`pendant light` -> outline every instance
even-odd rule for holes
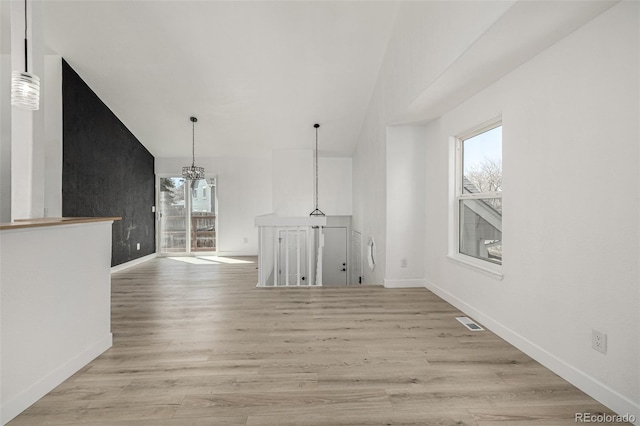
[[[27,21],[27,0],[25,0],[25,36],[24,41],[25,63],[25,72],[13,71],[11,83],[11,104],[17,107],[28,110],[39,110],[40,86],[40,79],[35,75],[28,72]]]
[[[185,179],[192,180],[196,180],[205,179],[205,171],[203,167],[199,167],[195,166],[195,123],[197,122],[197,118],[192,116],[190,120],[192,123],[192,166],[183,167],[182,171],[182,175]]]
[[[320,125],[316,123],[313,127],[315,128],[316,135],[315,142],[315,209],[310,214],[310,216],[326,216],[318,207],[318,129]]]

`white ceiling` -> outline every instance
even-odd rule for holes
[[[63,57],[148,149],[156,157],[190,157],[191,131],[190,115],[196,115],[196,157],[229,156],[263,154],[279,148],[313,148],[315,141],[313,123],[320,123],[320,151],[325,155],[350,156],[363,122],[395,16],[396,2],[304,1],[234,1],[49,1],[44,2],[45,42],[47,48]]]

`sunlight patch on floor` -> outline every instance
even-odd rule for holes
[[[213,262],[204,259],[200,259],[196,257],[169,257],[169,259],[192,264],[210,264]]]
[[[186,263],[199,265],[224,264],[251,264],[256,262],[249,260],[245,260],[230,258],[215,256],[198,256],[194,257],[188,256],[182,256],[178,257],[168,257],[168,259],[174,260]]]
[[[228,264],[250,264],[255,262],[248,260],[244,260],[231,258],[214,256],[198,256],[198,258],[203,259],[209,260],[215,262],[223,263]]]

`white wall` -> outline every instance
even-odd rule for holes
[[[62,181],[63,153],[62,92],[62,57],[58,55],[44,55],[44,78],[46,82],[43,95],[41,99],[44,116],[44,150],[43,154],[44,172],[44,208],[43,217],[62,217]]]
[[[43,55],[44,50],[42,30],[43,24],[42,7],[41,3],[34,3],[28,11],[30,23],[29,48],[29,71],[40,77],[41,89],[40,109],[36,111],[26,111],[10,106],[10,86],[11,70],[24,70],[24,7],[16,2],[2,2],[2,70],[1,74],[2,104],[0,110],[2,114],[2,172],[0,221],[8,222],[14,219],[61,215],[62,182],[62,134],[61,57],[56,55]]]
[[[29,22],[29,72],[33,73],[40,77],[41,91],[41,100],[40,109],[36,111],[29,111],[11,107],[11,136],[12,140],[11,155],[11,199],[12,219],[43,217],[44,213],[44,184],[45,180],[44,153],[44,114],[42,106],[42,93],[46,85],[44,78],[42,30],[43,26],[42,7],[41,3],[32,3],[27,11]],[[24,70],[24,7],[16,2],[11,2],[11,64],[12,70]]]
[[[0,2],[0,119],[0,222],[9,222],[11,219],[11,106],[10,102],[11,68],[11,14],[9,2]]]
[[[382,284],[385,275],[386,249],[386,166],[384,141],[385,128],[374,121],[378,118],[370,113],[360,136],[353,159],[353,213],[352,224],[355,231],[361,234],[363,243],[363,250],[371,237],[375,241],[377,263],[373,271],[365,267],[362,271],[363,283],[370,284]]]
[[[622,2],[427,127],[426,164],[427,199],[430,204],[426,222],[426,278],[430,288],[619,413],[630,412],[640,419],[640,360],[639,215],[639,75],[639,3]],[[450,195],[447,189],[449,156],[448,138],[501,113],[503,117],[504,207],[504,280],[497,280],[447,260]],[[608,334],[608,351],[606,356],[591,349],[592,328]]]
[[[0,424],[4,424],[24,410],[111,346],[110,297],[111,221],[75,225],[64,225],[0,231],[0,283],[0,343]],[[34,247],[38,247],[39,252],[34,255]]]
[[[416,126],[395,126],[387,128],[387,141],[386,158],[387,164],[386,185],[387,191],[386,216],[387,220],[386,233],[387,252],[384,285],[388,287],[401,287],[415,286],[424,287],[425,283],[424,257],[425,253],[424,235],[425,231],[425,169],[424,165],[426,133],[424,127]]]
[[[10,55],[3,53],[0,58],[0,222],[10,222],[11,218],[11,113],[10,94],[11,64]],[[0,2],[0,10],[8,9],[8,2]],[[3,43],[5,38],[5,27],[1,28]]]
[[[314,208],[315,203],[314,198],[315,185],[314,180],[314,163],[312,150],[304,150],[285,149],[272,151],[273,173],[273,187],[272,191],[273,201],[273,212],[280,216],[307,216]]]
[[[426,174],[424,256],[425,278],[431,288],[569,380],[618,412],[634,412],[640,419],[639,350],[640,297],[638,285],[639,246],[638,105],[638,4],[633,2],[473,2],[410,2],[401,6],[353,157],[354,226],[364,237],[375,236],[382,265],[373,274],[365,270],[365,282],[379,283],[396,275],[394,252],[399,245],[388,237],[393,231],[391,186],[397,181],[395,152],[388,152],[387,127],[396,124],[413,124],[407,120],[444,116],[428,124],[424,168]],[[447,260],[449,212],[448,138],[499,114],[503,114],[505,199],[504,279],[500,281]],[[611,342],[606,356],[590,349],[591,328],[607,333]],[[450,94],[458,100],[444,108],[436,101]],[[484,77],[476,79],[471,65],[479,65]],[[548,16],[541,26],[531,17]]]
[[[350,216],[352,213],[352,158],[347,158],[321,157],[318,162],[319,176],[319,208],[328,216]]]
[[[315,165],[312,150],[282,150],[273,150],[273,203],[274,213],[281,216],[307,216],[315,209]],[[352,215],[352,163],[351,158],[332,157],[320,157],[318,161],[318,205],[320,210],[328,216],[333,215]]]
[[[386,179],[386,126],[399,123],[412,102],[461,55],[511,6],[513,2],[473,1],[453,2],[407,2],[400,5],[396,17],[396,21],[379,74],[377,83],[357,143],[353,159],[353,228],[361,233],[366,243],[372,235],[376,240],[378,263],[374,272],[364,269],[364,282],[381,284],[384,280],[387,254]]]
[[[255,216],[272,212],[272,175],[271,158],[251,157],[209,158],[197,159],[197,165],[204,167],[206,172],[217,175],[218,207],[218,250],[220,254],[235,255],[258,255],[258,230],[254,223]],[[191,159],[185,158],[155,158],[156,175],[171,174],[180,177],[182,167],[191,163]]]
[[[197,159],[197,164],[205,168],[206,172],[217,175],[218,207],[218,249],[220,254],[234,254],[257,255],[258,249],[258,231],[254,224],[255,217],[263,214],[274,213],[281,216],[307,216],[314,209],[313,154],[312,150],[276,150],[271,156],[259,157],[233,157]],[[351,160],[342,158],[320,158],[319,164],[320,184],[320,208],[328,215],[351,215]],[[187,158],[156,158],[155,163],[156,174],[180,176],[182,167],[192,161]]]

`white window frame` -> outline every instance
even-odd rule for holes
[[[218,196],[217,190],[219,178],[217,173],[205,173],[205,180],[214,179],[213,190],[211,185],[207,184],[207,189],[212,190],[211,194],[215,199],[215,206],[214,210],[215,216],[216,244],[216,251],[212,251],[192,252],[189,243],[185,249],[185,252],[176,252],[174,253],[161,251],[161,227],[159,221],[161,220],[159,207],[160,205],[160,184],[162,178],[177,178],[181,177],[181,170],[174,173],[162,173],[156,174],[155,194],[156,206],[156,221],[155,225],[156,231],[156,254],[161,257],[183,257],[209,255],[217,255],[219,252],[218,248],[220,243],[219,237],[218,214]],[[191,221],[187,219],[186,226],[186,234],[191,235]],[[191,212],[192,197],[185,197],[185,203],[187,203],[187,207]],[[197,189],[196,196],[192,198],[197,198]]]
[[[463,181],[462,177],[463,159],[462,147],[464,141],[492,129],[503,125],[502,116],[497,116],[456,136],[450,137],[449,143],[450,157],[450,199],[449,232],[450,237],[448,259],[453,262],[497,279],[503,279],[502,265],[486,260],[467,255],[460,252],[460,200],[466,200],[496,198],[502,198],[502,192],[496,192],[467,194],[463,193]]]

